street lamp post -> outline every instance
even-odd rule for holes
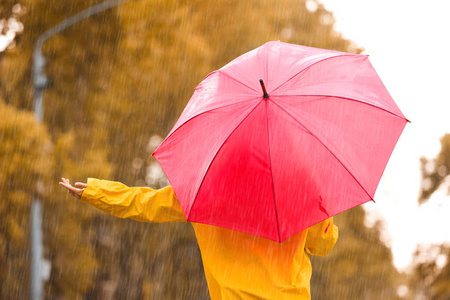
[[[42,93],[44,89],[48,87],[49,80],[45,75],[43,71],[45,64],[45,58],[41,51],[43,43],[60,32],[76,23],[115,6],[128,0],[110,0],[102,2],[87,9],[73,16],[66,19],[55,26],[49,29],[39,36],[35,44],[33,55],[33,108],[37,121],[42,123],[44,115]],[[49,273],[49,264],[43,258],[42,227],[42,208],[40,199],[37,195],[33,197],[31,211],[31,275],[31,300],[41,300],[43,293],[43,283]]]

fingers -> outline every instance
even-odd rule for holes
[[[83,188],[81,189],[71,186],[69,179],[63,178],[61,178],[61,182],[59,182],[60,185],[67,189],[70,194],[75,197],[79,199],[80,199],[84,189],[85,187],[86,189],[87,185],[88,184],[76,182],[75,186]]]
[[[64,178],[62,178],[62,180],[59,184],[71,191],[78,192],[76,191],[80,191],[80,189],[76,188],[71,185],[69,180]],[[83,188],[87,187],[87,184],[81,183],[76,183],[75,186],[81,187]]]
[[[87,187],[87,184],[86,183],[76,182],[75,185],[77,187],[83,188],[83,189]]]
[[[61,178],[61,180],[60,184],[66,187],[69,186],[71,186],[70,181],[70,180],[65,178]]]
[[[70,191],[73,191],[74,192],[78,190],[78,189],[74,187],[68,183],[64,182],[60,182],[59,184],[64,187]]]

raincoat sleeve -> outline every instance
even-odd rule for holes
[[[173,190],[170,186],[155,190],[150,188],[138,187],[130,187],[118,182],[89,178],[87,185],[82,194],[81,201],[88,203],[100,210],[114,216],[121,218],[129,218],[137,221],[158,223],[167,222],[185,222],[186,220],[183,212],[178,200],[175,195]]]
[[[325,256],[331,251],[337,240],[339,235],[337,226],[333,224],[333,218],[329,218],[321,222],[310,227],[308,231],[305,244],[305,248],[308,253],[313,255],[320,256]]]

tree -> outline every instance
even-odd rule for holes
[[[51,184],[47,183],[47,188],[55,187],[55,183],[62,175],[73,178],[91,176],[108,177],[112,166],[107,161],[107,150],[103,146],[105,140],[99,131],[89,134],[91,124],[101,121],[100,117],[90,105],[96,105],[87,99],[86,87],[89,81],[93,90],[99,89],[100,82],[91,78],[102,80],[95,72],[99,69],[92,70],[89,62],[98,61],[102,53],[110,56],[105,61],[113,57],[106,51],[115,47],[86,42],[90,32],[100,38],[108,34],[107,41],[115,42],[113,32],[105,32],[114,21],[112,13],[105,13],[100,17],[89,19],[76,29],[72,28],[44,45],[43,52],[47,60],[45,71],[52,80],[52,87],[44,93],[44,122],[47,126],[54,147],[53,158],[57,163],[53,165]],[[68,198],[59,188],[51,188],[51,194],[43,203],[44,219],[45,257],[51,260],[52,266],[51,280],[47,287],[46,295],[54,297],[79,298],[93,286],[94,273],[98,264],[92,242],[92,231],[89,227],[95,218],[95,212],[85,210],[74,203],[63,199]],[[21,8],[29,12],[21,17],[25,29],[22,37],[14,48],[7,51],[0,62],[2,76],[0,80],[0,93],[6,101],[17,108],[30,110],[32,106],[32,69],[31,56],[36,39],[43,32],[71,15],[88,7],[93,4],[80,1],[72,3],[56,1],[30,1],[20,1]],[[24,282],[15,286],[22,291],[29,291],[28,283]],[[81,59],[87,63],[81,64],[73,63]],[[104,24],[102,32],[96,24]],[[28,215],[30,211],[24,210],[23,215]],[[24,184],[17,182],[18,187]]]
[[[49,191],[44,188],[51,181],[54,163],[52,152],[52,145],[45,126],[37,123],[32,113],[20,111],[10,105],[5,104],[0,98],[0,127],[1,131],[0,138],[0,194],[0,252],[0,263],[3,267],[0,271],[0,295],[6,299],[21,299],[28,298],[29,287],[29,267],[30,263],[28,255],[30,251],[29,238],[29,218],[32,199],[37,196],[44,199],[49,197]]]
[[[399,274],[393,265],[391,250],[379,239],[380,232],[379,225],[369,229],[364,223],[365,213],[363,207],[356,207],[335,217],[335,222],[339,228],[339,240],[330,254],[323,258],[312,257],[313,273],[311,281],[311,293],[313,299],[398,299],[397,290],[399,283]]]
[[[434,192],[444,183],[445,179],[450,173],[450,134],[445,134],[441,139],[441,149],[439,153],[436,158],[432,159],[427,159],[424,157],[421,158],[422,184],[421,190],[419,198],[419,203],[425,203]]]
[[[429,299],[438,300],[448,299],[450,296],[450,250],[448,245],[436,245],[423,249],[417,249],[415,257],[413,273],[410,279],[410,287],[416,294],[423,295]],[[450,134],[445,134],[441,139],[441,150],[435,158],[431,159],[421,158],[422,184],[420,195],[418,200],[420,204],[426,203],[435,192],[441,188],[450,188],[449,181],[447,179],[450,174]],[[437,263],[439,259],[444,262],[442,266]]]

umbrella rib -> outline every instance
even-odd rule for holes
[[[193,207],[194,207],[198,194],[206,176],[212,164],[216,158],[218,154],[226,142],[230,137],[237,129],[248,117],[258,106],[262,101],[265,101],[262,99],[257,103],[256,103],[249,113],[242,119],[230,133],[224,140],[220,147],[218,149],[214,154],[211,160],[206,168],[201,180],[195,193],[194,201],[190,207],[188,214],[187,214],[185,219],[189,221],[189,217]]]
[[[259,96],[251,99],[247,99],[237,102],[221,106],[211,109],[206,110],[199,113],[198,114],[191,117],[181,124],[161,142],[160,144],[162,144],[167,140],[168,140],[170,136],[171,136],[187,123],[191,121],[191,120],[200,116],[206,113],[215,111],[216,110],[231,106],[240,104],[246,102],[252,101],[257,99],[260,97]]]
[[[393,112],[385,108],[376,105],[371,103],[366,102],[360,99],[357,99],[343,96],[339,96],[322,94],[307,94],[299,95],[292,94],[288,95],[284,95],[286,96],[289,96],[306,97],[310,96],[327,97],[344,99],[345,100],[357,102],[362,104],[367,105],[386,112],[404,120],[408,122],[410,122],[408,119],[403,116]],[[319,101],[319,99],[314,99],[316,100],[308,101],[304,101],[306,102]],[[276,95],[279,96],[283,96],[283,95]]]
[[[281,238],[278,213],[277,204],[275,194],[274,180],[273,175],[272,160],[270,148],[270,144],[269,127],[268,114],[267,110],[268,101],[265,101],[266,115],[267,135],[268,150],[269,154],[270,170],[272,185],[273,196],[275,211],[276,221],[277,225],[278,241],[281,242]]]
[[[222,74],[227,77],[244,86],[258,93],[259,95],[260,91],[256,89],[255,89],[252,87],[248,85],[233,77],[227,73],[222,70],[219,70],[220,74]]]
[[[350,56],[357,56],[357,54],[347,54],[343,53],[345,54],[338,54],[331,56],[329,56],[314,62],[294,74],[286,80],[278,85],[276,88],[271,91],[271,93],[273,93],[282,86],[298,75],[303,72],[305,72],[314,65],[325,61],[331,59],[339,57]]]
[[[312,132],[306,127],[289,112],[283,107],[274,101],[271,101],[276,105],[288,115],[296,122],[301,126],[319,142],[342,166],[348,173],[358,184],[369,197],[372,201],[374,199],[373,198],[365,188],[357,179],[354,175],[339,158],[331,149],[327,147],[319,137]]]

